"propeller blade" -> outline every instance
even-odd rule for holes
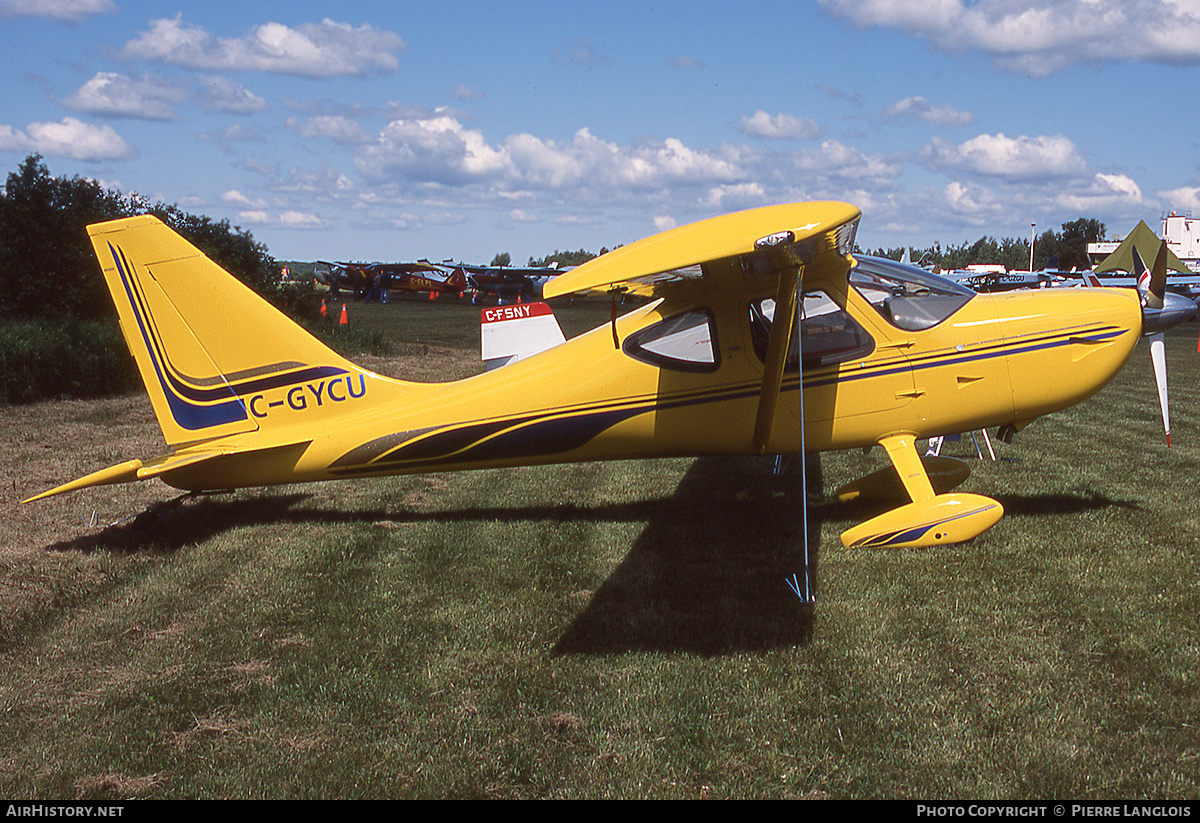
[[[1135,245],[1132,250],[1134,270],[1137,276],[1137,289],[1142,301],[1143,306],[1154,309],[1162,308],[1165,294],[1167,265],[1167,245],[1164,239],[1160,245],[1152,268],[1146,265]]]
[[[1149,291],[1161,306],[1164,300],[1166,283],[1168,250],[1167,242],[1164,238],[1160,244],[1150,276]]]
[[[1137,279],[1137,292],[1141,300],[1143,306],[1147,305],[1147,301],[1149,293],[1150,279],[1150,271],[1143,260],[1137,247],[1133,245],[1132,252],[1132,258],[1133,272]]]
[[[1168,447],[1170,446],[1170,427],[1164,334],[1160,332],[1149,336],[1150,348],[1155,380],[1157,387],[1159,402],[1165,435]]]

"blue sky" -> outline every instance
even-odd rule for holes
[[[1200,157],[1193,95],[1200,86],[1200,0],[823,0],[734,4],[726,2],[305,2],[266,4],[182,0],[172,5],[134,0],[0,0],[3,95],[0,104],[0,166],[7,175],[28,153],[39,152],[54,175],[80,176],[248,228],[278,259],[457,259],[482,263],[505,251],[518,263],[562,249],[614,247],[672,226],[743,208],[800,200],[845,199],[864,210],[858,241],[866,248],[968,243],[984,235],[1021,238],[1081,217],[1098,217],[1115,237],[1170,210],[1200,214]]]

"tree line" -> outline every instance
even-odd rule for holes
[[[971,243],[942,247],[940,243],[924,248],[909,248],[911,260],[922,265],[931,265],[944,270],[963,269],[972,264],[1003,265],[1009,270],[1028,270],[1030,265],[1030,239],[1001,239],[985,236]],[[1095,218],[1081,218],[1062,225],[1062,231],[1047,230],[1034,239],[1033,270],[1055,269],[1065,271],[1076,269],[1083,270],[1091,267],[1086,245],[1106,240],[1106,226]],[[900,260],[906,248],[875,249],[865,253]]]

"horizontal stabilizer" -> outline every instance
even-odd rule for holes
[[[26,503],[93,486],[125,483],[148,479],[172,470],[192,465],[220,456],[221,452],[209,451],[165,456],[146,463],[139,459],[126,461],[90,474],[22,501]]]

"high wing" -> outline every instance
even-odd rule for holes
[[[745,277],[765,277],[781,271],[832,265],[847,270],[861,211],[847,203],[825,202],[779,205],[722,216],[679,227],[621,247],[581,265],[548,282],[543,293],[546,298],[591,291],[621,291],[640,296],[659,297],[681,284],[702,283],[717,286],[723,281]]]
[[[383,285],[394,290],[422,292],[446,292],[457,293],[464,290],[466,283],[457,273],[427,261],[374,264],[366,269],[367,276],[372,279],[378,272],[383,278]]]

